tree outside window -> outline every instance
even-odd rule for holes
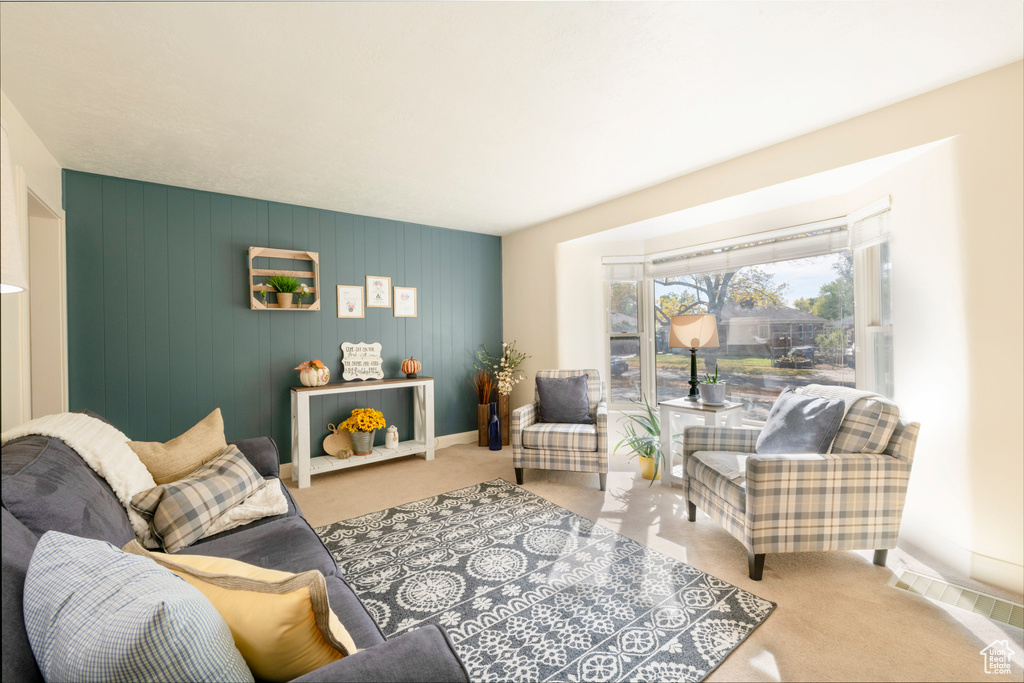
[[[674,315],[708,313],[717,316],[720,348],[701,350],[698,355],[698,372],[714,373],[716,365],[729,382],[729,400],[743,401],[748,419],[764,420],[777,394],[788,385],[793,387],[815,383],[854,386],[852,356],[846,355],[853,333],[853,261],[850,252],[654,280],[654,300],[657,398],[661,401],[686,395],[689,390],[689,350],[668,348],[670,320]]]
[[[612,281],[609,287],[609,349],[610,353],[609,382],[612,404],[624,404],[639,400],[641,395],[641,350],[638,281]]]

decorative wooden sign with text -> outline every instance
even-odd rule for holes
[[[382,379],[384,375],[382,368],[381,343],[355,343],[345,342],[341,344],[343,371],[342,378],[346,381],[351,380]]]

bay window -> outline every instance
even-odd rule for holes
[[[613,405],[620,407],[643,396],[659,401],[683,397],[689,393],[689,350],[669,348],[670,319],[680,314],[715,314],[720,347],[698,351],[699,377],[716,371],[728,381],[728,400],[743,402],[745,420],[763,422],[778,393],[787,386],[797,387],[813,383],[855,387],[893,396],[891,268],[887,198],[855,215],[759,235],[743,240],[704,245],[679,252],[648,256],[643,264],[606,263],[610,373]],[[650,292],[645,312],[644,291]]]

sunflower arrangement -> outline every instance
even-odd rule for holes
[[[367,408],[361,409],[354,409],[351,416],[340,425],[340,429],[345,429],[351,432],[361,431],[362,432],[369,432],[379,429],[383,429],[387,426],[383,414],[378,410]]]

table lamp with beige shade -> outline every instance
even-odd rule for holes
[[[697,378],[697,361],[696,356],[698,348],[715,348],[719,346],[716,316],[709,314],[697,314],[675,316],[671,318],[671,324],[669,348],[689,348],[691,353],[691,377],[689,382],[690,390],[687,399],[695,402],[699,400],[697,388],[699,382]]]

